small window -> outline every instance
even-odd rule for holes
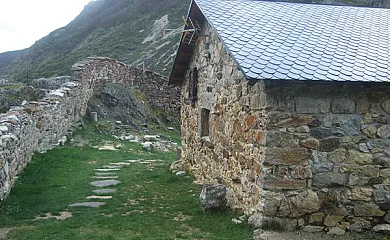
[[[200,117],[201,123],[201,137],[209,136],[209,124],[210,110],[202,108],[201,111],[201,119]]]
[[[198,82],[198,71],[196,67],[195,68],[194,66],[193,71],[190,72],[189,77],[189,99],[193,105],[197,100],[197,96],[198,86],[197,88]]]

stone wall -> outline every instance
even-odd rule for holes
[[[375,83],[353,83],[290,81],[264,81],[250,82],[245,79],[210,27],[205,26],[200,43],[195,50],[190,66],[190,72],[193,67],[199,68],[198,99],[193,105],[188,99],[189,71],[182,87],[182,134],[183,144],[182,159],[201,183],[225,183],[229,189],[229,203],[231,207],[244,210],[250,216],[250,221],[258,226],[281,226],[288,229],[304,227],[310,231],[319,231],[326,230],[342,232],[346,230],[357,231],[370,228],[375,224],[390,222],[390,167],[390,85]],[[209,134],[205,137],[201,128],[209,125]],[[205,115],[209,110],[209,119],[205,121]],[[207,52],[211,54],[211,58],[205,58]]]
[[[84,79],[88,79],[89,83],[93,88],[101,86],[107,83],[120,83],[139,90],[144,93],[149,104],[153,108],[163,110],[171,114],[173,114],[179,118],[180,106],[180,87],[168,86],[168,80],[164,77],[155,73],[148,71],[143,72],[142,69],[138,69],[114,60],[110,58],[96,57],[92,57],[78,63],[73,66],[73,74]]]
[[[70,135],[74,131],[81,116],[85,115],[88,102],[98,88],[106,82],[116,82],[126,84],[130,87],[136,88],[145,93],[151,106],[172,113],[177,113],[180,89],[173,87],[167,87],[168,80],[163,77],[147,71],[144,78],[142,70],[136,69],[108,58],[100,58],[94,57],[73,65],[71,81],[65,83],[58,89],[49,91],[48,97],[38,101],[28,103],[20,107],[14,107],[6,113],[0,115],[0,200],[4,199],[10,192],[11,187],[24,167],[29,163],[34,152],[41,152],[52,148],[65,140],[64,136]]]

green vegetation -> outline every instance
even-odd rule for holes
[[[175,152],[144,152],[138,144],[121,142],[92,130],[96,127],[89,123],[86,131],[80,131],[73,137],[74,141],[66,145],[44,153],[36,154],[15,185],[9,198],[0,205],[0,231],[5,228],[10,229],[8,236],[12,240],[23,239],[100,239],[205,239],[252,239],[252,228],[246,224],[235,224],[230,220],[239,216],[234,213],[204,213],[201,209],[198,198],[200,191],[200,186],[194,185],[192,177],[186,176],[177,176],[169,172],[169,165],[175,158]],[[113,195],[113,199],[105,200],[107,204],[98,208],[69,208],[68,205],[80,201],[87,201],[86,197],[92,194],[94,188],[90,184],[95,169],[111,162],[117,162],[138,159],[152,160],[157,158],[161,161],[148,164],[134,163],[122,169],[119,173],[120,184],[116,186],[118,192]],[[33,220],[38,216],[45,216],[48,212],[57,215],[65,211],[72,212],[72,217],[63,220],[49,219]],[[119,147],[119,151],[100,151],[92,147],[108,143]]]

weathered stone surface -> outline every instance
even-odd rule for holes
[[[200,195],[200,199],[203,209],[207,211],[218,211],[225,210],[226,208],[227,201],[226,196],[226,192],[227,190],[225,185],[221,184],[216,184],[212,185],[205,185],[202,190]]]
[[[342,221],[342,219],[346,216],[344,215],[340,215],[342,216],[336,215],[334,215],[330,214],[326,216],[324,220],[324,225],[330,227],[335,227],[338,223]]]
[[[364,230],[367,230],[371,228],[371,223],[368,221],[362,218],[353,218],[352,220],[352,224],[350,224],[350,228],[349,226],[350,231],[360,232]]]
[[[389,99],[385,101],[384,101],[381,106],[382,106],[382,109],[388,114],[390,114],[390,99]]]
[[[263,194],[261,199],[263,208],[262,209],[262,213],[267,216],[276,216],[276,214],[282,199],[284,198],[284,194],[271,191],[263,191]]]
[[[344,149],[335,149],[337,150],[327,153],[327,156],[328,160],[336,164],[344,163],[346,160],[346,150]]]
[[[377,134],[379,137],[389,139],[390,137],[390,125],[387,125],[383,126],[379,128],[378,127]]]
[[[308,179],[312,177],[312,173],[309,166],[293,166],[295,167],[291,167],[291,177],[295,178],[296,179]]]
[[[316,226],[306,225],[308,226],[304,226],[302,229],[302,231],[312,233],[317,232],[321,232],[325,229],[324,228],[323,226]]]
[[[322,224],[325,216],[326,215],[322,212],[318,212],[320,213],[314,213],[309,216],[309,224]]]
[[[347,186],[349,181],[349,175],[345,173],[340,173],[327,172],[323,173],[313,174],[313,186],[315,186],[321,188],[336,186]]]
[[[362,187],[354,187],[356,188],[351,188],[351,189],[347,191],[347,198],[351,200],[364,201],[371,201],[373,196],[373,190],[372,188]]]
[[[373,160],[373,158],[372,154],[368,153],[364,153],[351,149],[353,150],[349,150],[348,153],[347,162],[351,164],[372,164]]]
[[[363,127],[363,131],[362,129],[363,134],[370,138],[375,138],[376,134],[377,134],[377,130],[378,130],[376,126],[374,125],[370,125]]]
[[[91,191],[97,194],[107,194],[116,193],[117,191],[117,189],[99,189]]]
[[[97,208],[101,206],[107,204],[103,202],[83,202],[81,203],[77,203],[69,205],[69,207],[86,207]]]
[[[355,111],[355,103],[353,100],[346,98],[339,98],[332,101],[331,109],[333,113],[354,113]]]
[[[386,223],[390,223],[390,212],[389,212],[387,213],[386,213],[385,217],[384,215],[384,220]]]
[[[376,204],[372,203],[363,202],[361,203],[354,203],[354,212],[355,216],[362,217],[375,217],[384,216],[385,214],[385,212],[379,209],[379,208]]]
[[[307,190],[302,192],[295,196],[283,199],[280,204],[279,209],[278,215],[286,217],[287,216],[296,218],[305,214],[314,212],[320,209],[321,207],[320,201],[317,194],[313,191],[311,190]]]
[[[266,151],[265,160],[264,164],[275,165],[284,165],[288,166],[293,165],[306,165],[308,164],[309,154],[307,149],[303,148],[284,149],[280,148],[267,148]]]
[[[105,187],[112,186],[116,185],[120,183],[120,181],[114,180],[103,180],[101,181],[96,181],[89,183],[93,186],[98,187]]]
[[[279,148],[285,147],[289,147],[289,148],[293,147],[298,146],[298,142],[294,137],[292,134],[278,131],[279,132],[267,132],[267,137],[266,146],[269,147],[281,147]]]
[[[323,139],[319,140],[319,145],[318,150],[324,152],[331,152],[337,150],[340,146],[340,138],[325,138],[327,139]]]
[[[316,139],[310,139],[306,140],[301,140],[299,143],[300,146],[303,147],[310,149],[317,149],[319,145],[319,141]]]
[[[303,97],[297,97],[296,100],[296,109],[297,113],[328,113],[330,110],[330,99],[318,99]]]
[[[363,122],[362,117],[359,115],[330,115],[324,118],[324,122],[329,122],[330,125],[331,123],[331,130],[333,135],[340,136],[353,136],[361,134],[361,130]]]
[[[310,136],[317,139],[322,139],[333,136],[332,132],[330,128],[316,127],[318,128],[314,128],[310,129]]]
[[[333,227],[329,229],[328,234],[335,235],[343,235],[345,234],[345,230],[342,229],[338,227]]]
[[[375,232],[377,232],[382,233],[386,235],[390,235],[390,224],[380,224],[375,226],[374,226],[372,230]]]
[[[304,189],[306,186],[306,182],[305,180],[291,179],[271,179],[269,180],[265,180],[264,183],[263,188],[267,190],[289,190]]]

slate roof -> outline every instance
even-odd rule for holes
[[[390,82],[390,9],[324,5],[241,0],[193,0],[214,29],[245,75],[249,79],[273,79],[347,81],[378,82]]]

